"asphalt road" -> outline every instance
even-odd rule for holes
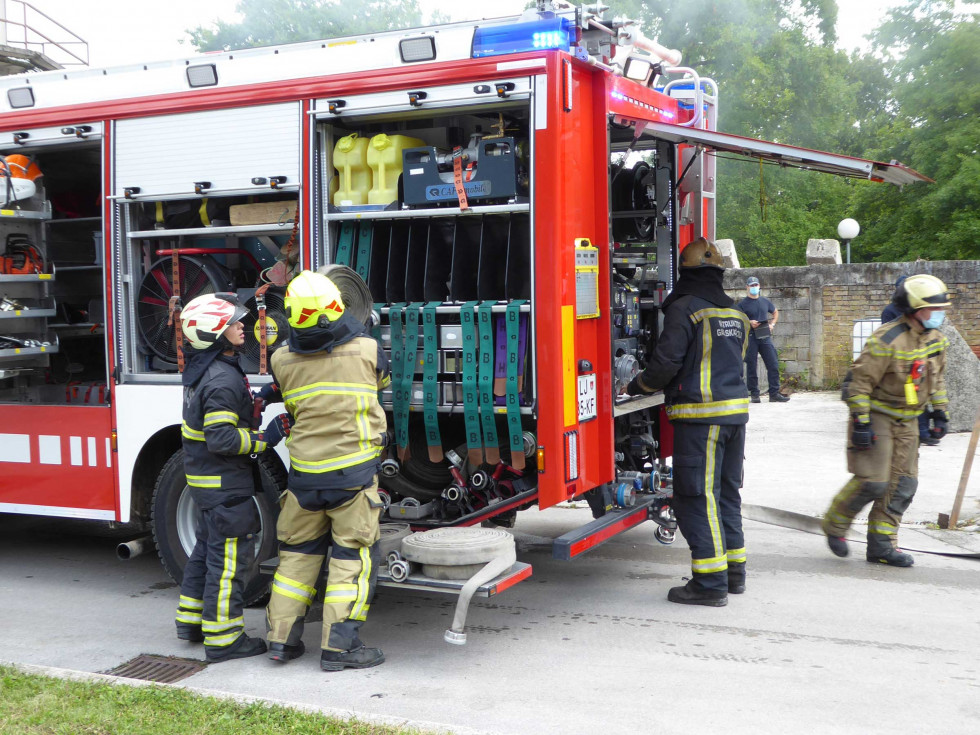
[[[571,562],[556,562],[540,551],[520,555],[534,566],[534,576],[497,597],[473,602],[468,620],[469,645],[457,647],[443,643],[442,634],[451,621],[455,598],[429,593],[381,590],[362,637],[385,650],[388,662],[372,670],[320,673],[315,652],[281,667],[261,658],[216,664],[180,684],[194,690],[263,697],[368,719],[399,721],[461,733],[590,733],[707,732],[744,733],[823,732],[976,733],[980,722],[980,617],[977,612],[980,561],[918,553],[913,569],[896,569],[866,564],[860,544],[846,560],[831,556],[820,536],[747,521],[748,591],[724,608],[685,607],[666,602],[666,590],[688,573],[689,556],[682,538],[671,548],[658,544],[648,523]],[[175,640],[172,621],[177,591],[152,554],[121,563],[114,558],[115,539],[79,535],[77,524],[61,525],[42,520],[0,515],[0,661],[101,673],[142,653],[203,658],[202,647]],[[746,502],[812,513],[821,512],[844,479],[841,405],[826,394],[806,394],[785,405],[753,405],[746,471]],[[959,434],[922,453],[924,480],[909,517],[919,523],[949,509],[968,438]],[[585,508],[522,513],[519,530],[552,537],[591,518]],[[263,610],[248,609],[245,618],[251,635],[264,632]],[[304,637],[309,650],[319,648],[319,624],[310,624]],[[963,515],[979,513],[974,480]]]

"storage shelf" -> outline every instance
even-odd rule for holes
[[[104,334],[104,325],[100,323],[79,322],[81,323],[47,323],[49,329],[57,330],[61,337],[88,336],[100,336]]]
[[[443,304],[436,307],[436,311],[437,315],[448,314],[459,314],[461,310],[462,304]],[[507,312],[508,304],[503,302],[494,304],[491,308],[492,313],[498,314]],[[531,307],[529,303],[521,304],[519,309],[520,313],[530,313]],[[390,313],[391,307],[385,306],[381,308],[381,313],[385,315]]]
[[[34,368],[9,368],[11,369],[0,368],[0,380],[12,378],[20,375],[34,372]]]
[[[44,273],[42,274],[30,274],[20,275],[6,274],[0,275],[0,283],[21,282],[43,282],[56,280],[53,273]]]
[[[31,211],[15,209],[0,209],[0,218],[22,219],[39,220],[50,220],[52,215],[48,212]]]
[[[102,265],[92,264],[87,264],[83,265],[67,265],[57,266],[57,270],[61,272],[68,271],[97,270],[102,270]]]
[[[274,224],[208,227],[162,230],[150,230],[134,231],[127,234],[129,239],[165,239],[180,236],[189,236],[201,238],[205,238],[223,235],[236,235],[240,236],[259,235],[267,235],[271,233],[276,233],[286,235],[291,234],[293,225],[292,220],[287,224]]]
[[[490,214],[519,213],[525,213],[530,211],[530,203],[478,206],[463,210],[457,207],[423,209],[346,212],[332,212],[325,214],[326,221],[377,220],[458,216],[468,216]]]
[[[0,358],[23,357],[56,353],[60,350],[56,339],[55,342],[47,346],[35,347],[27,347],[0,349]]]
[[[6,311],[0,311],[0,320],[44,318],[57,315],[57,311],[52,298],[32,308],[24,308]]]
[[[103,220],[101,216],[95,216],[91,217],[67,218],[53,218],[48,221],[49,226],[65,224],[88,224],[99,223]]]

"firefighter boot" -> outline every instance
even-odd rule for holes
[[[914,563],[914,558],[910,555],[893,548],[880,555],[876,555],[869,552],[866,558],[869,563],[880,563],[893,566],[902,567],[911,567]]]
[[[217,663],[229,660],[259,655],[266,652],[267,648],[264,640],[250,637],[243,633],[228,647],[209,647],[206,653],[207,663]]]
[[[848,545],[844,537],[827,534],[827,542],[830,549],[837,557],[846,557],[849,553]]]
[[[337,651],[321,650],[320,668],[324,671],[339,671],[345,668],[369,668],[383,663],[385,659],[383,652],[377,648],[370,648],[363,645],[350,651]]]
[[[712,606],[727,606],[727,593],[722,590],[705,590],[698,585],[691,579],[686,585],[670,588],[668,595],[668,601],[682,604]]]
[[[295,645],[274,642],[269,644],[268,659],[284,663],[301,657],[305,652],[304,642],[300,641]]]
[[[728,590],[729,594],[743,594],[746,588],[745,584],[746,578],[745,567],[745,563],[734,563],[730,562],[728,570]]]
[[[204,641],[204,636],[200,624],[177,623],[177,638],[194,643],[199,643]]]

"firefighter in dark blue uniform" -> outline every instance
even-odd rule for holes
[[[725,293],[722,286],[724,270],[719,249],[702,237],[687,245],[681,253],[680,278],[664,305],[664,327],[657,346],[644,371],[631,381],[626,391],[632,395],[664,389],[667,416],[674,430],[673,482],[673,506],[679,527],[691,548],[693,577],[686,585],[669,589],[668,601],[720,607],[727,604],[727,593],[744,593],[746,555],[742,528],[740,492],[749,397],[741,375],[749,328],[748,319]]]
[[[266,651],[265,641],[244,634],[243,599],[244,574],[254,557],[254,535],[260,528],[251,457],[278,443],[288,432],[288,416],[284,413],[272,420],[263,433],[252,430],[253,400],[236,352],[245,341],[241,320],[248,312],[233,294],[218,293],[195,297],[181,312],[181,327],[190,346],[188,364],[182,376],[184,395],[182,434],[185,474],[192,497],[202,513],[196,544],[184,570],[176,622],[178,638],[205,644],[207,661],[216,662],[257,655]]]

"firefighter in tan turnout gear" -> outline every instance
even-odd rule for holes
[[[182,441],[186,479],[191,495],[202,513],[195,546],[184,570],[176,622],[178,638],[205,644],[207,661],[216,662],[262,654],[267,649],[263,640],[251,638],[244,633],[243,604],[243,575],[254,558],[254,535],[260,528],[258,510],[252,498],[256,490],[253,476],[254,456],[277,444],[289,431],[284,415],[274,418],[262,433],[252,430],[253,400],[236,352],[244,343],[243,317],[248,314],[233,292],[201,295],[189,302],[180,315],[182,330],[189,344],[189,360],[182,376],[184,395]]]
[[[898,321],[885,324],[873,333],[845,378],[842,395],[851,412],[847,450],[848,471],[854,475],[834,499],[822,524],[832,553],[843,557],[849,554],[845,535],[857,513],[871,502],[867,539],[867,561],[903,567],[912,566],[914,557],[897,549],[897,534],[900,523],[917,490],[918,417],[928,402],[933,405],[934,434],[940,439],[948,430],[947,399],[944,377],[948,339],[937,330],[950,303],[945,283],[931,275],[912,275],[897,287],[893,301],[903,315]]]
[[[387,360],[377,341],[364,334],[364,325],[347,313],[337,287],[322,274],[304,271],[289,283],[284,301],[291,330],[289,341],[271,359],[272,372],[286,407],[295,420],[288,442],[290,465],[288,488],[277,524],[281,560],[273,581],[267,615],[269,658],[284,662],[302,655],[304,617],[315,596],[316,583],[327,551],[332,546],[324,599],[320,668],[327,671],[371,667],[385,661],[381,649],[365,647],[357,634],[367,616],[375,588],[379,555],[381,501],[377,483],[378,458],[387,440],[386,418],[377,395],[390,381]]]

